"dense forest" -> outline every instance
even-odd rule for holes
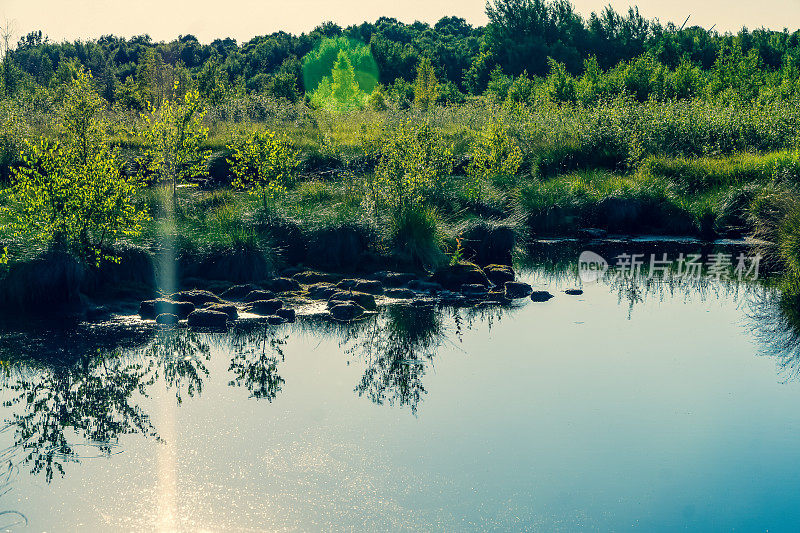
[[[683,27],[643,18],[635,7],[622,14],[609,7],[584,19],[567,0],[500,0],[487,5],[488,26],[474,27],[458,17],[445,17],[432,26],[421,22],[405,24],[389,17],[344,28],[329,22],[299,36],[282,32],[258,36],[243,44],[229,38],[202,44],[192,35],[181,36],[170,42],[154,42],[147,34],[128,39],[110,35],[94,40],[54,43],[40,31],[29,32],[14,46],[7,42],[0,89],[6,96],[40,87],[52,88],[72,78],[79,65],[93,72],[100,94],[111,103],[143,109],[146,102],[170,90],[175,82],[197,86],[204,98],[215,101],[231,93],[265,93],[295,101],[305,96],[304,59],[323,39],[338,38],[367,45],[377,67],[378,81],[396,98],[408,103],[420,56],[429,58],[442,85],[441,100],[457,104],[466,95],[482,94],[487,88],[501,91],[515,79],[558,76],[567,87],[553,93],[555,98],[586,100],[627,90],[640,100],[727,94],[747,98],[794,95],[800,66],[800,31],[742,30],[735,34],[710,31],[697,26]]]

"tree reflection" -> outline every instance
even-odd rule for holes
[[[759,342],[763,345],[765,354],[775,358],[779,371],[784,377],[785,381],[796,380],[800,375],[800,309],[798,305],[800,298],[791,291],[782,292],[774,289],[765,288],[748,302],[748,316],[751,328]]]
[[[64,476],[64,463],[80,461],[76,442],[88,442],[106,456],[112,453],[118,437],[123,434],[137,433],[158,438],[156,431],[146,414],[135,404],[134,393],[144,394],[146,388],[153,380],[147,367],[139,362],[129,362],[115,354],[99,354],[83,356],[74,365],[38,368],[32,374],[25,368],[8,371],[6,388],[10,397],[4,403],[5,407],[16,408],[7,421],[7,427],[13,431],[13,453],[22,453],[22,462],[30,466],[32,475],[43,473],[49,483],[56,472]]]
[[[286,336],[278,337],[275,329],[264,324],[257,327],[237,330],[232,341],[233,349],[229,370],[233,375],[233,379],[229,382],[229,386],[245,387],[250,393],[250,397],[258,399],[266,399],[271,402],[281,390],[285,381],[278,373],[278,363],[284,360],[283,346],[286,342]]]
[[[210,357],[210,347],[200,334],[189,330],[165,329],[157,331],[154,340],[145,350],[145,354],[153,371],[152,381],[156,381],[162,376],[168,389],[174,389],[178,404],[182,404],[184,392],[189,397],[202,394],[203,380],[210,375],[205,363]]]
[[[443,317],[441,311],[432,307],[398,306],[387,307],[378,318],[370,322],[359,334],[356,345],[347,349],[345,353],[361,355],[366,362],[366,369],[355,391],[361,396],[366,396],[379,405],[385,404],[407,406],[416,414],[419,403],[427,392],[423,384],[423,377],[444,337]]]

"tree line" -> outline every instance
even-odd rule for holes
[[[203,97],[213,102],[233,93],[264,93],[297,101],[317,88],[304,83],[304,58],[326,40],[355,42],[367,48],[376,69],[378,83],[399,95],[412,93],[420,58],[428,58],[441,85],[440,99],[457,102],[462,96],[480,94],[509,80],[551,76],[551,82],[565,87],[552,89],[558,100],[573,100],[572,80],[584,79],[583,85],[595,83],[597,95],[624,89],[639,98],[695,96],[698,92],[718,94],[730,86],[740,95],[753,96],[764,84],[787,91],[800,70],[800,31],[757,29],[725,34],[695,26],[685,27],[644,18],[635,7],[621,14],[610,7],[583,18],[568,0],[493,0],[487,3],[488,25],[476,28],[459,17],[445,17],[432,25],[421,22],[407,24],[389,17],[344,28],[328,21],[307,34],[296,35],[280,32],[255,37],[241,44],[230,37],[203,44],[190,34],[168,42],[155,42],[147,35],[126,38],[109,35],[93,40],[53,43],[39,30],[24,35],[14,47],[7,43],[0,78],[0,91],[6,96],[37,87],[52,88],[73,79],[82,66],[92,72],[98,91],[107,101],[140,110],[174,93],[175,87],[196,87]],[[598,77],[614,73],[608,81]]]

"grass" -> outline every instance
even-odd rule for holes
[[[260,97],[242,97],[210,108],[205,118],[210,134],[205,146],[219,153],[218,162],[224,162],[225,148],[236,136],[256,130],[271,130],[287,137],[301,151],[303,163],[300,174],[268,214],[257,198],[225,185],[225,164],[214,177],[218,189],[179,188],[175,217],[179,256],[220,273],[226,254],[245,266],[226,263],[236,278],[263,274],[288,264],[317,262],[328,268],[348,269],[368,257],[400,267],[431,269],[447,260],[461,229],[472,224],[510,225],[534,236],[573,234],[586,227],[599,227],[615,233],[687,234],[707,237],[755,234],[783,243],[780,261],[790,270],[800,267],[800,216],[794,218],[788,200],[800,174],[800,159],[794,149],[800,139],[800,109],[781,102],[746,107],[728,106],[699,101],[637,103],[621,98],[588,106],[501,106],[475,97],[458,106],[438,107],[426,115],[416,110],[354,111],[342,116]],[[393,218],[373,206],[369,187],[386,133],[403,121],[427,122],[453,151],[454,173],[437,177],[437,184],[418,205]],[[523,153],[523,164],[516,176],[485,180],[476,198],[464,173],[474,141],[490,122],[502,123]],[[158,240],[157,226],[169,191],[153,185],[142,191],[136,204],[154,217],[142,234],[129,244],[152,251]],[[16,159],[7,153],[32,131],[52,134],[53,125],[47,115],[38,114],[15,126],[3,146],[5,174]],[[142,147],[135,113],[119,115],[113,138],[132,159]],[[11,102],[0,106],[0,121],[20,114]],[[20,242],[13,250],[17,262],[31,258]],[[0,218],[0,243],[10,242]],[[0,208],[5,200],[0,189]]]

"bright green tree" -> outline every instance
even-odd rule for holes
[[[472,146],[470,163],[467,168],[467,174],[470,179],[467,190],[470,198],[478,201],[482,196],[484,183],[489,180],[499,180],[513,178],[521,166],[522,160],[522,151],[510,136],[506,127],[499,123],[490,123],[483,130],[478,138]]]
[[[380,149],[380,156],[375,175],[373,198],[377,207],[387,207],[391,217],[397,219],[403,217],[408,211],[421,208],[429,195],[441,188],[443,178],[452,173],[452,146],[447,144],[441,134],[427,124],[415,124],[411,122],[401,122],[383,141]]]
[[[417,76],[414,87],[414,105],[423,111],[427,111],[435,105],[440,96],[440,89],[439,84],[436,78],[434,69],[430,60],[428,57],[423,57],[418,65]]]
[[[136,207],[134,200],[141,181],[123,174],[119,149],[111,146],[102,117],[103,101],[95,92],[91,75],[82,69],[68,86],[59,128],[60,137],[55,140],[44,138],[26,142],[22,155],[24,164],[14,171],[5,207],[0,208],[0,217],[10,221],[9,225],[12,235],[28,246],[39,244],[52,246],[69,251],[84,259],[98,262],[102,258],[109,258],[108,249],[120,235],[139,235],[147,215]]]
[[[360,88],[357,82],[354,69],[345,51],[339,51],[338,58],[331,72],[330,77],[324,77],[311,97],[311,103],[317,107],[340,111],[363,107],[368,97]]]
[[[238,138],[228,147],[232,154],[228,160],[234,177],[233,186],[248,191],[261,199],[267,212],[271,211],[276,201],[285,193],[286,187],[290,185],[299,166],[299,151],[294,148],[287,139],[277,136],[274,132],[264,131],[256,131],[248,135]]]
[[[174,199],[177,184],[184,179],[197,176],[205,172],[210,150],[203,150],[202,145],[208,136],[208,129],[203,124],[205,109],[197,90],[189,90],[183,99],[174,101],[166,100],[158,108],[151,106],[150,113],[143,115],[145,126],[143,135],[146,147],[141,161],[146,169],[159,180],[171,184]]]

